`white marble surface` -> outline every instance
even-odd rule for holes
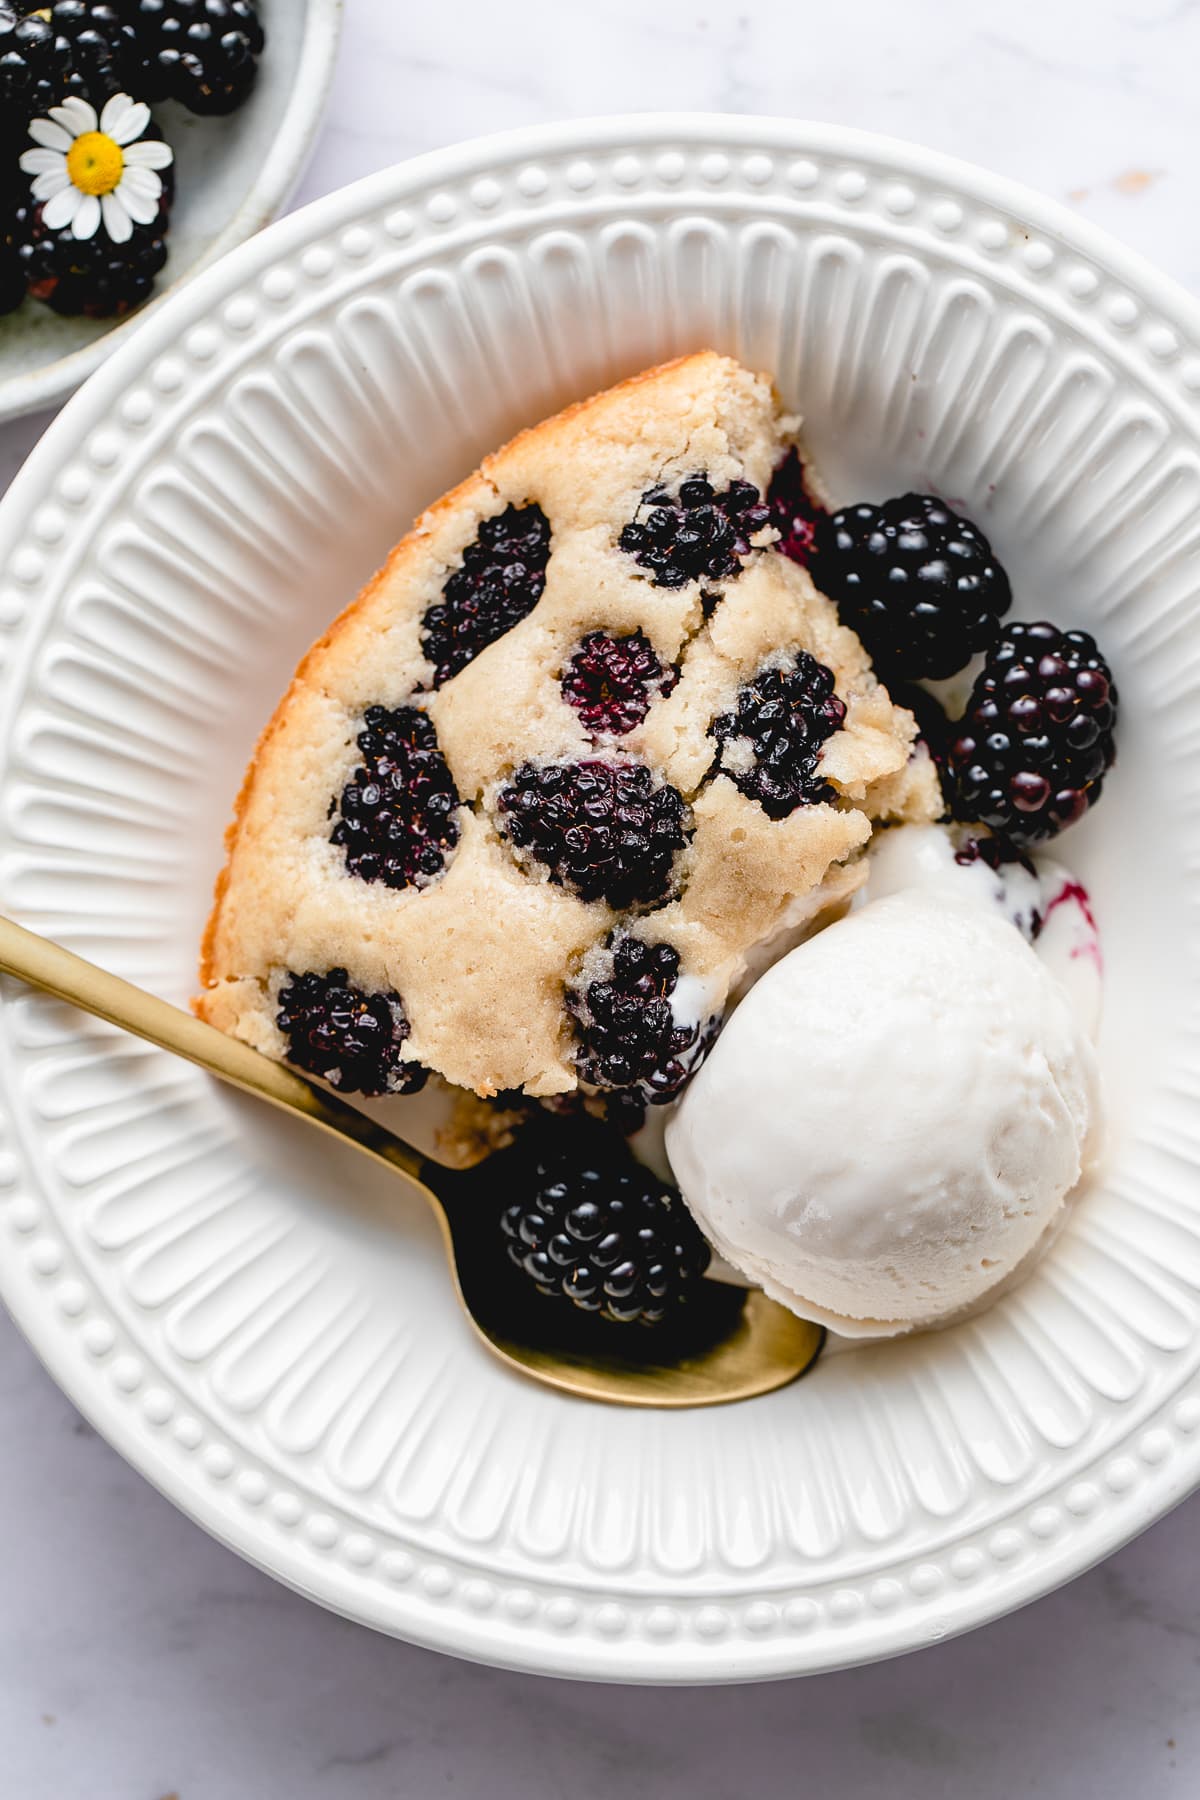
[[[1029,1610],[970,1638],[890,1664],[801,1683],[718,1691],[636,1691],[556,1684],[477,1669],[381,1639],[320,1612],[244,1565],[176,1513],[93,1434],[55,1389],[11,1326],[0,1318],[0,1517],[6,1554],[0,1579],[0,1791],[7,1800],[246,1800],[470,1796],[719,1800],[811,1790],[862,1800],[992,1800],[1033,1793],[1045,1800],[1182,1800],[1200,1791],[1200,1501],[1193,1501],[1109,1563]],[[1038,185],[1110,228],[1191,287],[1200,287],[1200,244],[1193,191],[1200,12],[1195,0],[961,0],[847,0],[829,7],[793,0],[593,0],[462,0],[431,6],[347,0],[349,19],[327,127],[300,197],[309,198],[383,164],[462,137],[546,118],[665,107],[805,114],[913,137]],[[16,470],[45,420],[0,428],[0,485]]]

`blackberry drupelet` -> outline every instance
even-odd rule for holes
[[[334,805],[338,815],[330,841],[345,850],[349,872],[366,882],[382,882],[390,888],[426,885],[442,871],[461,834],[457,815],[460,800],[451,772],[440,749],[432,719],[414,707],[369,707],[357,742],[364,759]]]
[[[561,680],[563,696],[578,713],[583,724],[591,734],[625,735],[644,719],[655,696],[669,694],[679,678],[673,666],[664,669],[647,638],[639,631],[617,639],[597,630],[587,635],[568,663]]]
[[[770,510],[770,522],[781,534],[775,548],[790,559],[806,567],[812,559],[818,520],[824,516],[823,511],[810,497],[805,487],[803,466],[797,449],[792,448],[775,470],[769,487],[767,499]]]
[[[112,0],[136,42],[138,67],[131,79],[137,92],[152,100],[175,99],[197,114],[230,114],[244,102],[255,84],[259,57],[264,47],[264,33],[254,0]]]
[[[846,708],[834,691],[833,672],[803,650],[786,666],[767,666],[739,692],[734,710],[715,718],[708,732],[720,745],[711,773],[724,772],[746,796],[759,802],[770,818],[781,821],[802,805],[830,801],[834,791],[816,772],[824,742],[843,724]]]
[[[24,270],[15,247],[0,237],[0,317],[12,312],[22,304],[27,292]]]
[[[26,204],[29,196],[29,177],[20,169],[19,158],[25,148],[32,147],[32,141],[24,131],[15,130],[11,119],[0,118],[0,233],[10,232],[13,218],[19,208]]]
[[[482,522],[476,539],[463,553],[461,566],[448,578],[439,601],[426,610],[422,624],[421,639],[424,654],[435,667],[434,686],[440,686],[468,665],[482,651],[531,612],[543,593],[551,545],[549,522],[539,506],[532,504],[519,508],[511,504],[503,513]]]
[[[864,503],[823,518],[816,525],[813,570],[820,586],[836,603],[842,620],[857,632],[885,678],[946,678],[964,667],[974,654],[987,650],[998,636],[999,622],[1012,603],[1009,582],[981,531],[934,496],[907,494],[878,506]]]
[[[369,994],[351,985],[344,967],[321,973],[291,974],[279,995],[278,1027],[288,1040],[287,1059],[301,1069],[322,1078],[341,1092],[374,1096],[412,1093],[423,1087],[429,1073],[418,1064],[403,1059],[401,1050],[411,1028],[398,993],[388,991]]]
[[[63,315],[101,318],[125,315],[148,299],[167,256],[165,238],[167,215],[165,203],[152,226],[134,226],[132,237],[126,243],[114,244],[103,229],[90,239],[77,240],[68,228],[53,233],[44,226],[41,207],[35,209],[20,251],[29,293]]]
[[[580,1044],[575,1061],[582,1080],[604,1090],[634,1090],[646,1104],[663,1104],[675,1097],[700,1065],[715,1038],[719,1020],[683,1025],[676,1022],[671,1000],[678,983],[680,956],[668,942],[650,943],[628,932],[610,935],[604,948],[608,968],[599,974],[589,953],[586,985],[566,988],[566,1004],[576,1023]]]
[[[25,214],[23,209],[10,209],[6,204],[0,215],[0,317],[13,311],[24,301],[27,288],[25,267],[20,253],[19,234],[24,230]]]
[[[1104,778],[1114,759],[1118,696],[1110,668],[1090,635],[1081,631],[1062,632],[1049,623],[1011,623],[987,660],[948,750],[953,810],[959,819],[984,823],[1019,847],[1049,838],[1077,821],[1100,797]]]
[[[738,575],[751,547],[750,538],[770,523],[770,510],[760,499],[759,490],[746,480],[735,480],[719,494],[702,473],[683,480],[674,499],[663,488],[650,490],[643,497],[642,506],[650,511],[623,527],[618,541],[621,549],[633,556],[637,564],[648,571],[653,584],[674,590],[696,579],[720,580]]]
[[[649,769],[640,763],[588,760],[570,763],[522,766],[499,795],[500,827],[515,848],[548,867],[552,881],[567,887],[585,901],[602,899],[615,909],[662,901],[671,886],[674,858],[686,841],[686,808],[681,794],[671,785],[657,782]]]
[[[555,1141],[534,1155],[531,1167],[520,1172],[527,1185],[524,1197],[509,1204],[501,1216],[510,1261],[547,1297],[562,1299],[613,1324],[659,1325],[686,1301],[692,1284],[703,1275],[711,1256],[707,1245],[676,1192],[601,1133],[585,1134],[577,1129],[571,1141]]]

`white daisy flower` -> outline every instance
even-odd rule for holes
[[[159,172],[173,162],[172,148],[160,140],[138,141],[151,121],[150,107],[122,93],[110,98],[99,116],[89,102],[73,95],[28,126],[36,147],[22,153],[20,167],[34,177],[31,196],[44,207],[43,221],[50,230],[70,228],[77,239],[90,239],[102,225],[114,244],[129,241],[135,224],[151,224],[159,211],[163,185]]]

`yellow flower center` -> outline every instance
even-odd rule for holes
[[[113,138],[99,130],[77,136],[67,155],[67,171],[72,184],[79,190],[90,195],[101,196],[113,192],[120,183],[124,168],[124,158],[121,148]]]

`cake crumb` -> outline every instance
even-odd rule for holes
[[[439,1129],[436,1138],[438,1157],[453,1169],[470,1169],[513,1143],[516,1131],[527,1116],[527,1109],[519,1105],[508,1105],[502,1102],[484,1100],[467,1091],[456,1092],[453,1113],[448,1123]]]

